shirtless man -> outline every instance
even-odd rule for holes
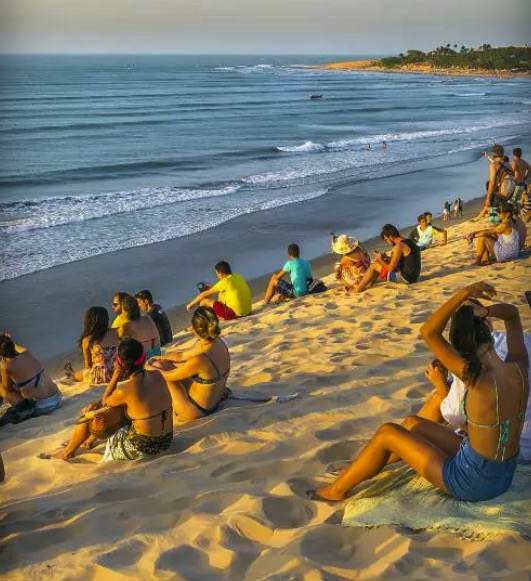
[[[518,208],[520,203],[520,199],[526,188],[526,178],[529,177],[531,171],[531,167],[522,157],[522,148],[515,148],[513,151],[513,161],[511,165],[515,178],[516,186],[511,200]]]

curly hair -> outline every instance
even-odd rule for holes
[[[194,312],[192,319],[192,326],[197,335],[202,339],[213,341],[219,336],[221,332],[218,318],[214,310],[208,307],[199,306]]]
[[[5,334],[0,334],[0,356],[9,359],[14,358],[17,354],[16,347],[14,342],[9,335]]]
[[[482,365],[478,355],[478,349],[483,345],[492,345],[493,341],[492,334],[484,318],[474,316],[474,307],[470,305],[464,305],[459,308],[451,319],[451,323],[449,336],[450,342],[453,347],[466,362],[463,374],[463,380],[466,385],[473,385],[478,379],[482,370]]]

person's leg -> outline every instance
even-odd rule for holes
[[[80,446],[90,438],[92,437],[90,433],[89,422],[80,424],[75,427],[69,442],[66,447],[60,449],[49,455],[52,458],[68,460],[74,457],[76,452]]]
[[[488,263],[491,259],[495,260],[494,245],[496,238],[489,235],[484,235],[476,238],[476,264],[483,264]]]
[[[172,398],[172,405],[174,414],[181,420],[189,421],[204,417],[205,414],[198,409],[191,401],[188,392],[188,390],[185,383],[178,381],[166,381]]]
[[[277,283],[277,279],[275,277],[271,277],[265,296],[264,300],[264,304],[269,304],[269,303],[275,294],[276,290]]]
[[[377,262],[373,262],[359,283],[355,290],[358,293],[362,292],[374,284],[378,277],[383,267],[383,265]]]
[[[384,468],[393,452],[401,459],[411,466],[414,470],[441,490],[446,491],[442,475],[444,463],[448,459],[448,454],[425,439],[410,432],[405,428],[396,424],[389,423],[382,425],[353,462],[347,471],[343,474],[331,485],[316,491],[317,496],[325,500],[339,501],[344,499],[349,491],[362,482],[375,476]]]
[[[213,308],[214,303],[215,301],[211,299],[205,298],[200,301],[200,306],[206,307]]]

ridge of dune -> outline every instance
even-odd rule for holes
[[[95,465],[100,456],[94,451],[82,453],[72,462],[38,460],[37,454],[54,448],[67,438],[80,408],[101,393],[101,389],[63,383],[64,407],[49,416],[2,428],[2,449],[8,478],[0,488],[3,500],[0,510],[0,571],[4,579],[87,579],[288,580],[435,578],[456,581],[473,578],[522,579],[531,575],[528,541],[510,534],[490,541],[464,541],[450,534],[415,532],[395,527],[360,529],[340,527],[341,508],[311,502],[304,497],[304,490],[327,481],[323,473],[327,463],[351,458],[382,422],[400,420],[418,408],[430,391],[423,372],[431,358],[417,332],[428,315],[457,289],[479,279],[489,280],[498,290],[498,299],[518,305],[525,330],[531,333],[531,312],[523,297],[531,266],[531,258],[479,268],[471,266],[473,257],[463,236],[474,228],[469,222],[449,227],[449,244],[424,251],[421,282],[411,286],[380,284],[360,295],[345,295],[334,290],[265,309],[259,306],[253,316],[224,325],[223,335],[232,353],[231,387],[234,391],[274,395],[298,392],[302,397],[286,404],[235,402],[204,420],[177,426],[173,447],[168,453],[147,462]],[[176,336],[181,345],[191,338],[184,332]]]

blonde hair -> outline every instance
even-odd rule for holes
[[[200,306],[195,311],[192,317],[192,326],[197,335],[202,339],[213,341],[219,336],[221,332],[218,318],[214,310],[209,307],[204,307]]]

